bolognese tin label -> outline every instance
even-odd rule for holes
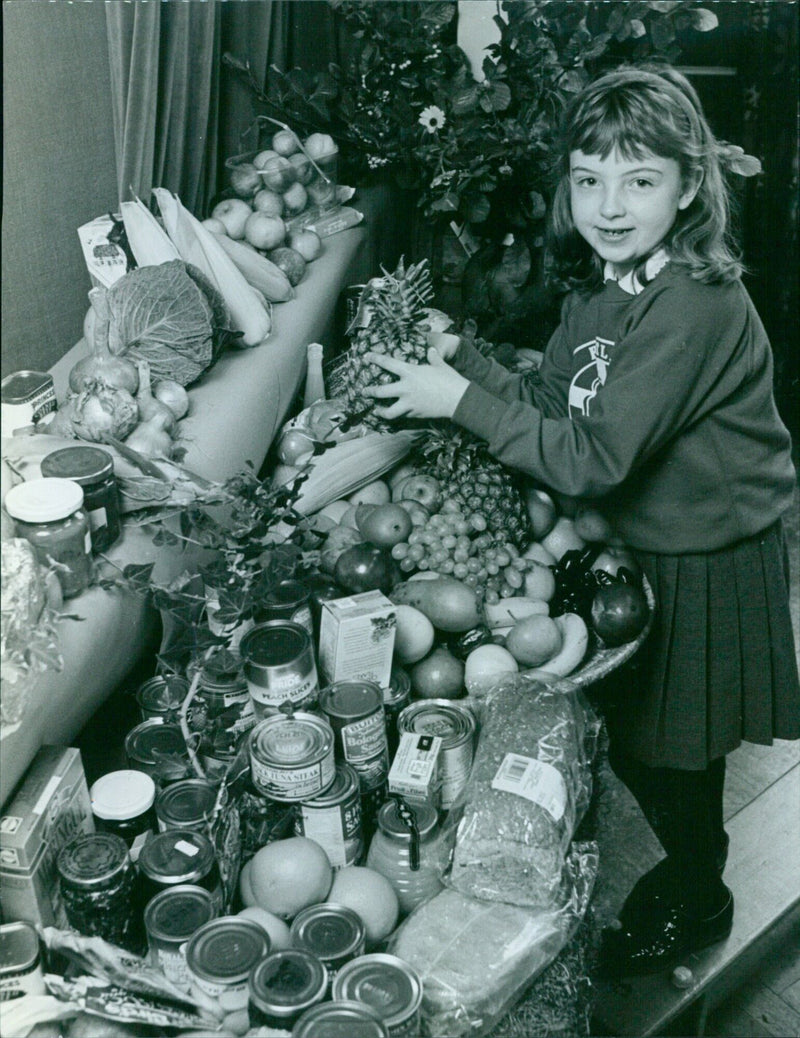
[[[255,626],[243,638],[239,647],[245,676],[257,718],[263,718],[275,713],[287,703],[295,709],[311,708],[316,704],[319,686],[311,636],[306,628],[296,623],[282,620],[272,620]]]
[[[333,683],[323,690],[320,701],[320,706],[334,731],[341,758],[351,765],[358,775],[362,793],[372,790],[386,783],[389,766],[388,744],[384,716],[383,692],[378,685],[369,681],[342,681]]]
[[[335,765],[335,777],[331,786],[323,793],[298,805],[294,827],[295,834],[313,839],[322,846],[334,868],[340,868],[354,864],[359,860],[363,850],[362,811],[358,776],[350,765],[340,762]]]
[[[257,791],[275,800],[295,802],[310,799],[322,793],[335,781],[334,734],[330,726],[324,719],[308,713],[300,712],[295,714],[276,714],[262,720],[252,731],[249,738],[250,761],[252,782]]]
[[[431,699],[416,702],[406,707],[398,717],[399,734],[410,733],[437,736],[443,740],[439,756],[441,785],[441,808],[446,811],[450,809],[466,783],[472,766],[476,728],[475,717],[469,709],[447,699]]]

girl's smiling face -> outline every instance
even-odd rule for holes
[[[619,278],[628,273],[640,259],[650,254],[665,238],[675,221],[678,211],[687,208],[695,196],[700,183],[688,186],[683,183],[678,163],[672,159],[660,157],[648,151],[629,160],[615,148],[604,158],[577,150],[570,153],[570,194],[572,218],[578,232],[602,259],[610,263]]]

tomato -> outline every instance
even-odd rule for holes
[[[337,559],[334,570],[334,580],[350,593],[359,593],[377,589],[388,594],[399,578],[399,570],[389,552],[370,544],[360,543],[346,549]]]
[[[592,601],[591,612],[592,625],[598,635],[608,647],[615,647],[633,640],[645,629],[649,616],[649,607],[646,596],[642,588],[636,584],[623,582],[616,582],[597,589]]]

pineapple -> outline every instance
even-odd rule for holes
[[[425,363],[427,355],[426,330],[423,326],[426,319],[425,308],[433,297],[433,289],[426,260],[405,268],[402,258],[396,271],[370,281],[362,294],[356,323],[360,323],[345,354],[336,361],[328,380],[328,396],[344,397],[347,412],[375,429],[387,429],[391,427],[373,414],[374,399],[363,394],[364,387],[376,384],[385,384],[394,380],[394,375],[363,359],[367,352],[384,353],[410,363]]]
[[[490,455],[484,443],[451,423],[446,423],[441,426],[432,428],[421,451],[421,470],[437,479],[444,499],[453,501],[465,515],[480,514],[485,518],[488,530],[500,541],[510,541],[519,549],[531,540],[531,532],[523,488],[523,477],[504,466]]]

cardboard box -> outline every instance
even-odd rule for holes
[[[66,927],[67,921],[60,895],[56,859],[61,848],[75,836],[95,831],[90,796],[79,750],[67,747],[44,746],[38,752],[0,819],[0,903],[4,919],[8,921],[22,920],[36,924]]]
[[[382,592],[374,590],[324,603],[321,617],[319,647],[319,666],[327,683],[345,680],[369,680],[384,688],[390,684],[396,625],[396,608]]]
[[[439,756],[442,744],[440,737],[423,734],[406,732],[401,734],[398,746],[388,776],[388,793],[399,795],[408,800],[427,803],[438,809],[441,784],[439,772]]]

